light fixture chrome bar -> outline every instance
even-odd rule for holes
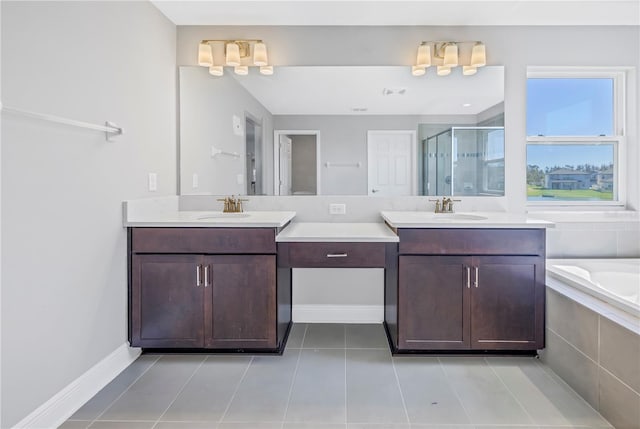
[[[106,140],[110,141],[110,137],[118,136],[124,134],[124,129],[111,122],[107,121],[106,120],[105,125],[101,125],[75,120],[65,118],[47,114],[43,114],[10,107],[2,106],[1,108],[2,112],[23,116],[35,119],[47,121],[72,126],[104,132],[106,136]]]
[[[351,167],[360,168],[361,166],[361,162],[344,163],[334,162],[325,162],[325,166],[328,168],[337,167]]]

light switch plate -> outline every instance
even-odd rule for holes
[[[332,214],[342,214],[342,215],[346,214],[346,204],[337,204],[333,203],[335,204],[329,204],[329,213]]]
[[[198,188],[199,184],[199,178],[197,173],[193,173],[192,178],[192,188],[194,189]]]
[[[149,173],[148,176],[148,190],[152,192],[158,191],[157,190],[157,174],[155,173]]]
[[[237,174],[237,184],[241,185],[244,184],[244,175],[242,174]]]

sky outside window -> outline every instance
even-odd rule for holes
[[[527,136],[613,136],[613,79],[609,78],[528,78],[527,83]]]

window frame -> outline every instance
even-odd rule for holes
[[[526,136],[526,148],[530,145],[572,145],[608,143],[613,144],[614,152],[614,199],[607,201],[529,201],[526,196],[526,208],[558,208],[565,207],[574,208],[578,207],[589,208],[612,208],[625,207],[627,199],[627,184],[626,159],[627,147],[625,134],[626,126],[626,94],[625,90],[626,82],[626,68],[620,67],[536,67],[527,67],[527,81],[531,78],[549,79],[604,78],[613,80],[613,128],[615,135],[608,136]]]

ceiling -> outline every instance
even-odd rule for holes
[[[463,76],[458,68],[445,78],[436,76],[434,68],[429,68],[426,75],[418,77],[412,76],[407,66],[383,66],[373,67],[351,66],[328,67],[324,66],[290,67],[276,67],[274,75],[267,77],[254,72],[246,76],[237,76],[230,74],[270,112],[279,115],[353,115],[475,115],[504,101],[504,68],[500,66],[483,67],[474,76]]]
[[[150,0],[161,12],[177,25],[372,25],[576,25],[640,25],[640,0],[420,0],[375,1],[365,0],[288,0],[280,1],[258,0]]]

